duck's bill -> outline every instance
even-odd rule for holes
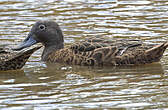
[[[12,49],[18,51],[31,46],[37,43],[37,42],[33,37],[33,36],[29,34],[28,37],[17,47]]]

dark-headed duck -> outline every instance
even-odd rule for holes
[[[144,43],[139,40],[127,40],[125,39],[121,40],[98,38],[97,37],[88,39],[85,40],[74,44],[68,47],[64,47],[64,37],[62,31],[57,23],[53,21],[37,21],[33,26],[28,36],[15,50],[20,50],[27,47],[31,46],[37,43],[41,43],[44,45],[44,49],[41,57],[43,61],[54,63],[56,62],[61,63],[80,65],[94,66],[95,65],[101,66],[104,65],[112,65],[110,66],[119,65],[132,65],[145,64],[149,63],[158,62],[161,58],[162,57],[165,50],[168,46],[168,42],[167,42],[160,44],[153,45]]]

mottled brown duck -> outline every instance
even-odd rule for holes
[[[0,48],[0,70],[6,71],[7,70],[13,70],[20,69],[24,66],[26,62],[33,52],[34,52],[40,48],[42,46],[37,46],[39,47],[35,47],[31,49],[23,51],[19,52],[21,51],[18,52],[10,50],[11,49]]]
[[[64,37],[62,32],[59,26],[56,22],[52,21],[37,21],[33,26],[28,36],[15,50],[20,50],[27,47],[31,46],[37,43],[41,43],[44,45],[44,49],[41,57],[43,61],[54,63],[62,63],[80,65],[85,65],[89,66],[98,65],[98,66],[109,65],[113,66],[120,65],[136,65],[157,62],[161,59],[165,50],[168,46],[168,42],[165,42],[161,44],[157,44],[153,45],[144,43],[139,40],[119,40],[111,39],[111,40],[103,38],[93,38],[89,39],[79,42],[67,47],[64,47]]]

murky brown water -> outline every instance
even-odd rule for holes
[[[47,65],[39,60],[42,50],[39,50],[31,57],[22,70],[14,71],[0,72],[0,109],[5,110],[21,110],[38,109],[42,110],[53,109],[93,109],[117,108],[124,109],[163,109],[168,108],[168,51],[166,51],[160,63],[133,67],[108,67],[100,68],[96,67],[94,68],[75,66],[67,66],[55,64],[56,65]],[[168,0],[117,0],[46,0],[0,0],[0,44],[6,44],[15,45],[21,42],[27,34],[34,22],[43,19],[51,19],[57,21],[61,26],[64,32],[66,45],[89,36],[99,35],[106,36],[113,38],[127,38],[140,39],[149,43],[160,43],[167,40],[168,30]]]

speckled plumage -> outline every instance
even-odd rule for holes
[[[60,49],[60,50],[53,52],[49,55],[46,61],[49,62],[55,62],[71,64],[80,65],[84,65],[91,66],[95,65],[100,66],[106,65],[110,66],[123,65],[132,65],[145,64],[154,62],[158,62],[162,56],[165,50],[168,46],[168,44],[167,42],[162,44],[156,45],[148,45],[139,41],[135,42],[134,40],[117,40],[114,42],[107,42],[107,44],[102,42],[95,42],[87,40],[85,41],[74,44],[69,48]]]
[[[108,66],[125,65],[132,65],[145,64],[149,63],[158,62],[161,58],[165,50],[168,46],[168,42],[167,42],[160,44],[152,45],[146,44],[139,40],[129,40],[125,39],[121,40],[111,39],[106,39],[102,37],[104,36],[97,38],[98,37],[92,38],[90,38],[80,42],[75,43],[69,47],[64,47],[64,37],[62,32],[59,26],[56,22],[50,21],[39,21],[34,24],[28,36],[23,43],[27,43],[27,45],[22,45],[16,49],[18,50],[22,49],[40,42],[41,43],[45,46],[42,56],[42,60],[47,61],[45,62],[57,63],[55,62],[69,64],[80,65],[95,66],[93,65],[99,66],[110,65]],[[31,41],[31,44],[27,42]]]
[[[41,46],[40,46],[24,51],[18,52],[3,48],[0,48],[0,70],[5,70],[3,71],[8,70],[12,70],[21,69],[25,64],[28,59],[34,51],[38,50]]]

